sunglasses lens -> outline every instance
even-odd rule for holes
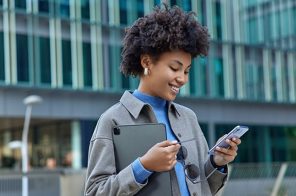
[[[195,180],[199,175],[199,171],[198,167],[194,164],[188,164],[190,165],[186,165],[185,168],[185,173],[191,180]]]
[[[183,146],[181,146],[177,154],[177,159],[178,161],[182,161],[186,159],[187,157],[187,149]]]

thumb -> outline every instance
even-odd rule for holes
[[[227,137],[227,134],[223,135],[222,137],[220,137],[216,143],[218,143],[223,140]]]

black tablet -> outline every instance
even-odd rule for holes
[[[135,160],[139,157],[143,156],[149,149],[157,143],[161,142],[166,140],[166,134],[165,125],[160,123],[147,123],[149,124],[126,125],[122,125],[114,127],[113,135],[113,139],[117,172],[121,171],[123,169],[129,165]],[[155,172],[148,178],[148,184],[135,195],[142,196],[161,196],[172,195],[170,176],[169,172]]]

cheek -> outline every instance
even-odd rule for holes
[[[185,78],[185,82],[186,84],[189,80],[189,76],[188,74]]]

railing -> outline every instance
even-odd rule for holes
[[[36,171],[28,173],[29,185],[29,196],[71,196],[79,196],[83,195],[83,187],[85,179],[85,170],[78,171],[66,170],[57,170],[53,171],[39,170],[41,171]],[[0,176],[0,195],[7,196],[22,196],[22,174],[11,171],[1,171]]]
[[[216,195],[223,196],[284,196],[289,195],[293,196],[296,195],[296,163],[268,163],[264,164],[232,164],[229,168],[229,179],[222,190]],[[66,170],[49,171],[43,170],[41,171],[29,172],[29,196],[83,196],[83,188],[85,181],[85,170],[76,171]],[[21,174],[10,171],[5,171],[7,172],[0,171],[0,196],[21,196],[21,178]]]
[[[224,188],[218,195],[229,196],[267,196],[277,196],[296,195],[296,163],[267,163],[263,164],[231,164],[229,174],[229,179]]]

